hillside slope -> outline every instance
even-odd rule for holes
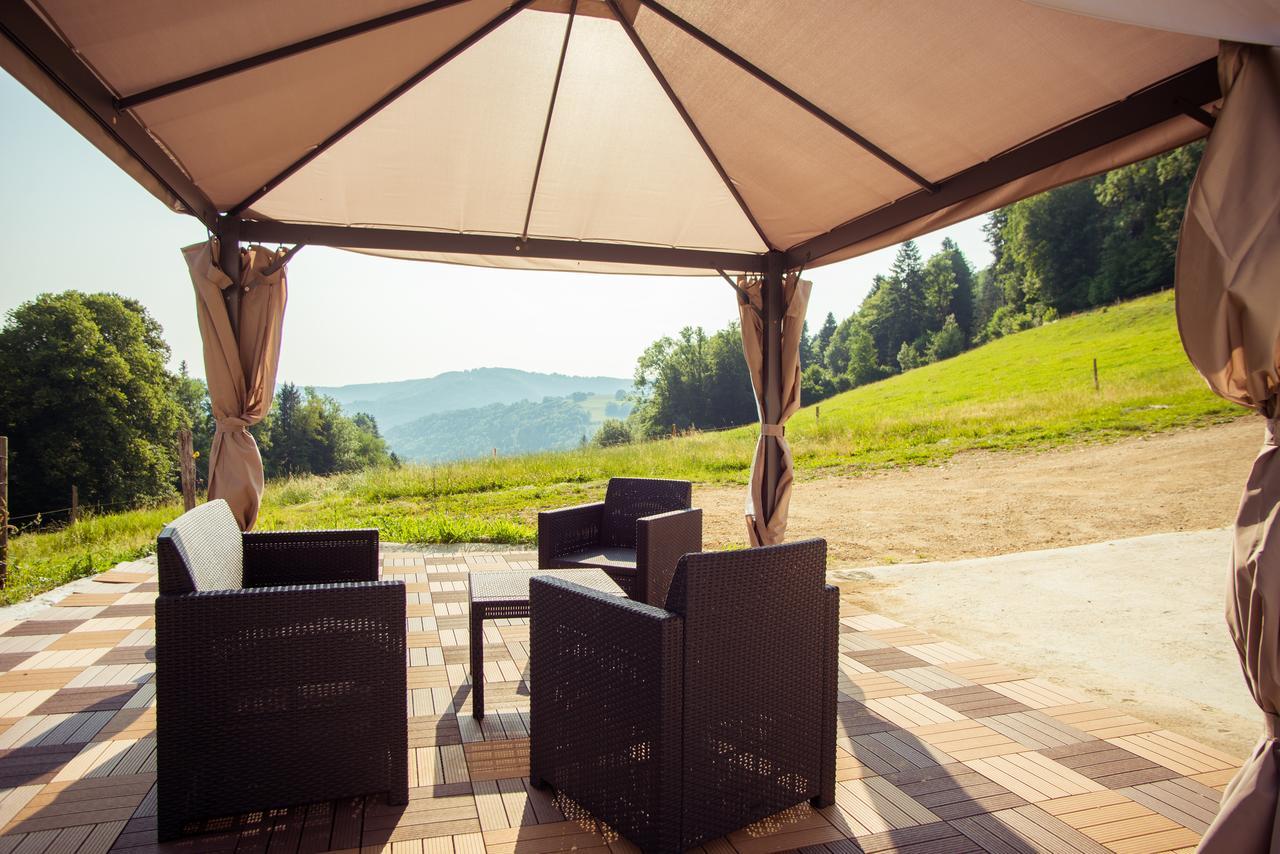
[[[472,370],[446,372],[434,377],[393,382],[360,384],[334,387],[317,387],[317,392],[333,397],[348,413],[365,412],[375,417],[381,430],[385,431],[423,416],[443,412],[524,401],[540,401],[547,397],[563,397],[579,392],[608,395],[631,388],[631,379],[597,376],[574,376],[530,372],[509,368],[481,368]]]

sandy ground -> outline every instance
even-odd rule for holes
[[[1262,419],[1245,418],[1223,425],[1149,436],[1107,444],[1084,445],[1028,454],[985,452],[963,454],[940,466],[887,471],[859,476],[801,480],[795,487],[787,539],[821,536],[828,540],[832,568],[960,559],[1085,544],[1146,534],[1217,529],[1232,523],[1247,473],[1262,440]],[[704,508],[705,537],[708,547],[731,547],[744,541],[743,488],[696,488],[695,504]]]

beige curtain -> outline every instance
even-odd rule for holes
[[[1179,330],[1189,358],[1217,394],[1275,418],[1280,358],[1280,49],[1224,43],[1219,58],[1219,71],[1225,99],[1191,191],[1179,245],[1176,283]],[[1237,854],[1280,850],[1280,743],[1276,739],[1280,708],[1280,513],[1280,420],[1267,420],[1266,441],[1253,466],[1237,516],[1226,618],[1249,686],[1263,714],[1264,732],[1258,745],[1226,790],[1219,814],[1202,841],[1200,851]]]
[[[235,331],[230,320],[226,290],[236,285],[216,264],[216,244],[212,241],[183,248],[195,290],[199,326],[203,340],[205,370],[216,428],[209,459],[208,499],[223,498],[228,502],[242,530],[251,530],[256,520],[264,484],[262,461],[255,441],[247,428],[265,418],[273,398],[280,353],[283,318],[287,299],[286,275],[277,253],[257,245],[242,252],[242,274]]]
[[[754,546],[782,543],[785,535],[793,483],[793,462],[790,449],[785,437],[785,423],[801,406],[801,371],[799,348],[812,282],[799,279],[798,272],[784,275],[784,315],[782,325],[782,378],[781,411],[776,424],[764,423],[764,316],[762,279],[739,277],[738,284],[742,297],[739,302],[743,349],[761,416],[761,431],[752,466],[745,511],[749,543]],[[774,497],[774,512],[766,518],[763,513],[765,456],[772,444],[781,456],[781,468]]]

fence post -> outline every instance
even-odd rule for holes
[[[815,423],[820,422],[820,406],[815,405]]]
[[[72,483],[71,490],[70,515],[70,524],[73,525],[78,521],[78,510],[79,506],[78,495],[78,489],[76,485]]]
[[[7,586],[9,513],[8,502],[8,438],[0,435],[0,588]]]
[[[1095,356],[1093,359],[1093,378],[1095,387],[1095,391],[1100,390],[1097,360]]]
[[[192,433],[188,428],[181,428],[178,435],[179,449],[180,478],[184,512],[193,509],[196,503],[195,494],[195,465]]]

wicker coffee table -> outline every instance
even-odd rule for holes
[[[563,579],[605,593],[622,597],[626,593],[601,569],[564,569],[560,570],[546,570],[475,572],[469,574],[470,655],[473,710],[473,717],[478,719],[484,716],[483,631],[482,622],[487,619],[524,618],[529,616],[529,593],[530,579],[536,576],[549,576]]]

